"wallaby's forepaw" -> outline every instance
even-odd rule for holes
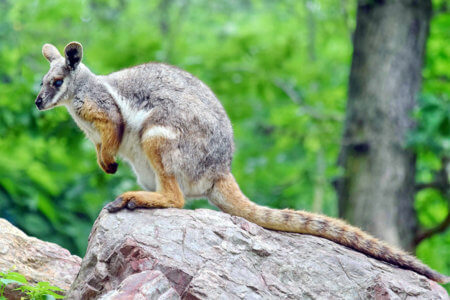
[[[99,161],[99,164],[102,169],[107,173],[110,174],[115,174],[118,168],[118,163],[116,162],[111,163],[107,164],[101,161]]]
[[[106,166],[105,171],[105,172],[109,174],[113,174],[116,173],[116,172],[118,168],[118,163],[116,162],[112,163],[111,163]]]
[[[102,150],[102,145],[101,143],[96,145],[97,155],[97,161],[99,165],[104,171],[105,172],[109,174],[115,174],[118,168],[118,163],[114,161],[114,156],[108,154]]]

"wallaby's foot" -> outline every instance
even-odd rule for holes
[[[111,213],[116,212],[120,210],[125,207],[126,203],[124,204],[123,198],[119,197],[115,199],[115,200],[108,203],[103,207]]]
[[[115,212],[121,209],[126,208],[132,210],[136,208],[182,208],[184,204],[184,200],[182,197],[178,197],[172,193],[167,193],[163,194],[158,192],[136,191],[133,191],[124,193],[118,197],[112,202],[108,203],[105,207],[109,212]]]

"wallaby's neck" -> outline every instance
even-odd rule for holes
[[[102,77],[97,75],[90,71],[90,69],[83,64],[80,64],[78,68],[71,74],[73,81],[77,83],[72,89],[71,94],[72,98],[70,102],[73,103],[79,101],[84,101],[86,97],[91,98],[108,98],[103,95],[108,93],[104,86]]]

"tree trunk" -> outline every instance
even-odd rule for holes
[[[421,83],[421,71],[431,12],[431,0],[399,0],[395,1],[375,0],[359,0],[358,5],[356,30],[354,36],[354,49],[350,77],[346,120],[339,162],[344,169],[344,176],[337,186],[339,199],[339,209],[341,217],[382,239],[411,251],[416,230],[416,216],[413,206],[414,196],[415,154],[405,148],[405,136],[414,124],[411,115]]]

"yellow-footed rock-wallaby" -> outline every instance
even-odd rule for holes
[[[268,229],[309,234],[325,238],[373,257],[416,272],[438,282],[448,282],[449,278],[429,268],[414,257],[379,240],[341,220],[302,211],[270,209],[251,202],[241,191],[230,170],[234,147],[231,123],[223,107],[212,91],[201,81],[189,73],[173,66],[160,63],[147,63],[122,70],[106,75],[95,75],[81,62],[83,54],[82,45],[72,41],[64,49],[63,57],[54,45],[45,44],[42,49],[43,55],[50,63],[50,71],[43,77],[41,90],[35,102],[38,110],[45,110],[62,105],[66,107],[74,120],[96,147],[99,166],[107,173],[115,173],[118,166],[114,157],[119,156],[129,163],[144,191],[133,191],[125,192],[105,207],[110,213],[125,208],[132,209],[141,207],[182,208],[186,198],[206,197],[223,211],[246,219]]]

